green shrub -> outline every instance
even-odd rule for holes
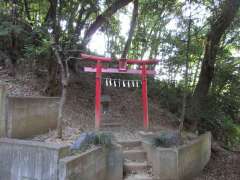
[[[163,147],[168,148],[168,147],[181,145],[183,142],[181,137],[179,133],[177,132],[163,132],[158,135],[158,136],[153,138],[152,140],[152,144],[157,147]]]
[[[232,121],[232,119],[225,117],[223,121],[223,122],[222,126],[223,125],[222,129],[223,127],[224,138],[223,140],[228,147],[230,147],[240,144],[240,126],[236,124]]]
[[[148,86],[149,97],[152,99],[157,99],[160,103],[163,108],[167,108],[170,112],[174,113],[177,115],[179,115],[181,111],[182,102],[183,94],[183,88],[181,84],[177,84],[173,82],[161,81],[153,79],[149,79]]]

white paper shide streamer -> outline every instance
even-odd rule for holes
[[[117,87],[121,88],[119,87],[128,88],[137,88],[141,86],[142,82],[139,80],[133,80],[117,79],[107,78],[103,78],[105,82],[105,86],[108,87]]]

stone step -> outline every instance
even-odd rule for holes
[[[119,127],[123,124],[116,122],[103,122],[101,125],[101,127]]]
[[[147,172],[148,167],[149,167],[147,163],[148,162],[129,162],[125,161],[124,164],[124,170],[126,174],[139,172],[143,172],[145,169]]]
[[[147,160],[147,156],[146,152],[140,149],[135,149],[131,150],[126,150],[123,152],[124,158],[129,160],[134,161],[140,162],[145,161]]]
[[[123,179],[125,180],[155,180],[153,177],[147,174],[131,174],[133,175],[128,175],[128,176]]]
[[[140,150],[141,146],[141,141],[119,141],[118,143],[122,145],[124,149],[126,149],[139,148]]]

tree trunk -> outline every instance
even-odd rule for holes
[[[134,0],[117,0],[108,8],[104,11],[101,15],[97,16],[96,20],[94,21],[86,31],[85,35],[83,39],[82,46],[84,48],[90,40],[93,34],[106,22],[107,22],[110,17],[120,9],[128,4]]]
[[[204,104],[206,100],[208,93],[214,74],[214,69],[216,58],[217,53],[221,39],[222,37],[233,21],[236,15],[240,5],[240,1],[238,0],[225,0],[225,2],[223,3],[221,11],[218,17],[215,18],[211,25],[210,30],[207,35],[206,37],[206,41],[204,57],[202,62],[200,76],[199,75],[199,80],[196,86],[192,99],[192,106],[188,114],[188,119],[192,121],[193,125],[193,129],[197,127],[197,124],[200,119],[200,114],[203,110]]]
[[[184,127],[184,123],[186,111],[187,101],[187,93],[189,81],[189,76],[188,78],[189,70],[190,52],[191,40],[191,36],[192,18],[191,6],[192,1],[190,0],[189,5],[189,11],[190,13],[188,22],[187,35],[187,47],[186,52],[185,69],[184,80],[184,90],[182,106],[182,112],[180,121],[179,130],[180,135],[182,135],[182,132]]]
[[[10,74],[11,76],[15,76],[16,74],[17,56],[17,37],[14,31],[12,29],[11,36],[11,49],[9,50],[10,60],[11,58],[10,65],[10,72],[11,70]],[[17,24],[17,20],[16,22],[18,15],[18,0],[13,0],[11,1],[13,6],[12,9],[12,22],[15,26]]]
[[[200,66],[201,64],[201,58],[200,58],[196,61],[198,61],[196,67],[196,71],[195,69],[193,80],[192,87],[195,87],[198,75]],[[194,92],[194,88],[192,91],[192,95]]]
[[[51,55],[50,59],[49,57],[48,68],[48,80],[47,80],[44,92],[46,94],[52,96],[56,95],[58,92],[59,86],[58,77],[57,79],[58,69],[58,65],[56,61],[56,57],[54,55],[54,51]],[[61,7],[58,7],[58,0],[49,0],[50,5],[46,21],[49,26],[53,29],[53,34],[55,43],[58,44],[59,44],[60,31],[60,24],[58,17],[57,12]],[[61,4],[59,5],[61,6]]]
[[[58,66],[57,61],[56,63],[55,58],[53,52],[52,52],[50,57],[49,57],[47,66],[48,71],[48,75],[46,83],[44,90],[44,94],[48,95],[49,96],[56,96],[57,93],[58,95],[59,89],[59,85],[58,87],[59,82],[57,78],[58,70],[59,69]]]
[[[134,33],[134,31],[136,27],[137,23],[138,11],[138,0],[134,0],[134,6],[132,16],[131,24],[129,32],[128,38],[125,45],[121,58],[124,58],[122,59],[126,58],[131,45],[132,40]]]
[[[70,74],[69,75],[68,63],[66,59],[65,62],[65,67],[64,65],[61,57],[57,49],[58,48],[52,47],[53,50],[56,57],[58,63],[60,67],[61,80],[61,84],[62,86],[60,102],[58,112],[58,117],[57,130],[57,134],[58,138],[62,138],[63,132],[63,110],[66,100],[67,92],[67,88],[69,80]]]

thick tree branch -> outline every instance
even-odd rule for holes
[[[82,46],[85,47],[90,40],[92,36],[104,23],[108,21],[108,19],[120,9],[128,4],[134,0],[117,0],[108,8],[100,15],[96,18],[96,19],[90,26],[87,30],[83,39]]]

